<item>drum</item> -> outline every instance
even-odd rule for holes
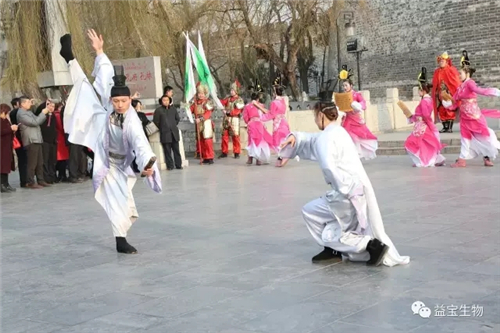
[[[213,126],[211,118],[206,120],[204,120],[202,125],[201,132],[203,139],[212,139],[213,137]]]
[[[351,106],[351,105],[353,101],[353,96],[352,92],[348,92],[344,93],[334,93],[334,101],[337,106],[339,109],[339,111],[348,112],[352,112],[353,110]]]
[[[231,123],[231,127],[233,132],[232,136],[239,136],[240,134],[240,118],[238,117],[231,117],[230,119]]]

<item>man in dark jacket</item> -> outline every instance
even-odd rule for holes
[[[159,101],[161,106],[156,109],[154,113],[153,121],[160,131],[160,141],[163,147],[167,169],[172,171],[174,168],[174,161],[176,169],[182,169],[182,161],[179,149],[179,142],[180,138],[179,131],[177,126],[180,120],[180,118],[177,109],[171,105],[171,99],[165,95]],[[172,159],[172,150],[174,155],[174,159]]]
[[[39,115],[46,106],[49,111],[46,117],[45,122],[40,125],[43,141],[42,145],[43,159],[43,166],[44,178],[47,183],[52,184],[56,181],[56,174],[55,170],[57,162],[57,137],[56,120],[53,114],[56,106],[50,100],[39,105],[34,115]]]
[[[15,149],[18,160],[19,177],[20,181],[20,187],[25,188],[27,183],[27,166],[28,166],[26,150],[22,143],[21,132],[19,129],[15,134],[17,138],[21,145],[20,148]],[[14,98],[11,102],[13,109],[9,114],[12,125],[18,125],[17,116],[18,111],[20,107],[20,98]]]

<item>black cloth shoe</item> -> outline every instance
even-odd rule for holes
[[[209,165],[214,164],[214,160],[213,159],[210,159],[208,160],[208,164],[211,164]]]
[[[333,250],[333,249],[326,247],[325,246],[323,251],[312,258],[312,262],[315,263],[334,259],[339,262],[342,261],[342,257],[341,253]]]
[[[7,193],[11,192],[11,190],[10,192],[6,186],[2,184],[0,189],[0,193]]]
[[[14,188],[9,184],[6,186],[7,190],[9,190],[11,192],[16,192],[16,189]]]
[[[125,237],[116,237],[116,246],[117,252],[122,253],[129,254],[133,254],[137,253],[137,250],[127,242]]]
[[[180,167],[176,167],[176,169],[181,170],[184,168],[181,166]]]
[[[219,155],[218,159],[219,157],[219,159],[222,158],[226,158],[229,156],[225,153],[221,153],[223,154]]]
[[[234,157],[235,159],[239,159],[240,158],[240,154],[236,153],[235,152]]]
[[[68,63],[75,58],[74,57],[72,50],[72,43],[71,36],[70,34],[66,34],[60,38],[61,48],[60,55],[64,58],[67,63]]]
[[[368,242],[366,250],[368,251],[370,255],[370,259],[367,263],[368,266],[379,266],[382,262],[385,255],[389,249],[389,247],[377,239],[373,239]]]
[[[442,123],[443,127],[442,130],[438,131],[441,133],[448,133],[450,124],[450,121],[443,121]]]

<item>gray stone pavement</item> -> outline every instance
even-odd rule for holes
[[[498,332],[500,328],[500,220],[500,166],[485,169],[477,159],[466,169],[437,168],[413,169],[407,156],[381,157],[365,164],[376,191],[387,231],[402,254],[412,256],[410,266],[370,268],[353,262],[314,266],[309,259],[322,249],[314,243],[302,221],[300,210],[303,204],[323,194],[326,189],[318,166],[313,163],[291,161],[286,168],[244,166],[244,159],[219,161],[214,166],[199,166],[193,161],[188,169],[163,174],[164,194],[156,196],[139,180],[134,191],[140,217],[129,233],[129,241],[139,249],[138,255],[117,255],[109,224],[103,211],[94,200],[90,183],[71,185],[65,184],[42,190],[18,190],[16,194],[2,195],[2,333],[137,332],[218,332],[222,333],[363,332],[371,333]],[[416,300],[430,308],[431,318],[414,315],[411,307]],[[436,305],[444,305],[444,313],[436,312]]]

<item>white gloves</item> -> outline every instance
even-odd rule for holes
[[[500,97],[500,89],[496,89],[496,96],[499,97]]]
[[[452,101],[447,101],[443,100],[442,103],[443,106],[448,109],[451,108],[452,104],[453,105]]]
[[[361,104],[358,102],[355,101],[351,103],[351,107],[352,107],[354,111],[358,112],[362,112],[363,110]]]

